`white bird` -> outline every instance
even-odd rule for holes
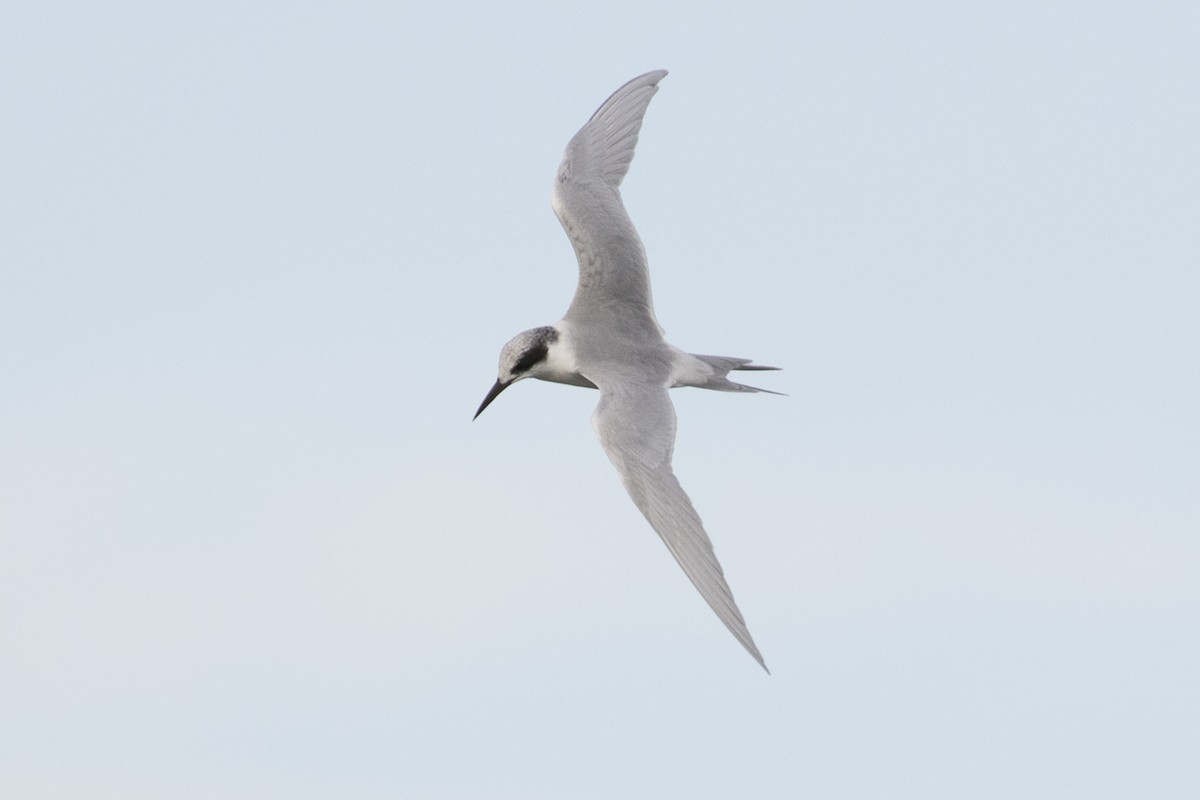
[[[736,392],[768,392],[727,380],[730,370],[771,370],[777,368],[753,365],[749,359],[689,354],[667,343],[653,311],[647,258],[641,241],[623,205],[618,189],[631,164],[645,110],[667,72],[660,69],[632,79],[608,98],[568,144],[554,182],[551,204],[575,250],[579,265],[579,282],[566,316],[554,324],[522,332],[502,347],[497,380],[475,414],[476,418],[506,388],[524,377],[600,389],[600,400],[592,416],[594,430],[634,502],[718,617],[761,666],[767,667],[744,622],[698,514],[673,473],[671,465],[677,419],[667,389],[685,386]]]

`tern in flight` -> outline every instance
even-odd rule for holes
[[[579,264],[578,286],[570,306],[560,322],[522,332],[504,345],[499,358],[498,378],[477,411],[475,418],[506,388],[525,377],[597,389],[601,396],[592,416],[594,430],[632,499],[711,608],[747,651],[766,669],[766,665],[745,624],[697,512],[671,470],[677,419],[667,390],[686,386],[732,392],[767,392],[728,380],[729,371],[777,369],[753,364],[749,359],[690,354],[667,343],[653,311],[647,258],[642,243],[623,204],[619,188],[633,157],[644,114],[667,71],[659,70],[634,78],[611,95],[569,142],[553,183],[552,206],[574,248]]]

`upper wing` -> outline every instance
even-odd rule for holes
[[[661,336],[653,311],[647,261],[643,245],[621,201],[619,187],[632,161],[644,113],[666,71],[660,70],[637,77],[616,91],[569,142],[556,176],[551,203],[578,257],[580,273],[577,291],[565,318],[578,320],[599,317],[610,323],[618,321],[625,326],[644,326]]]
[[[598,437],[633,500],[662,539],[694,585],[725,625],[759,663],[766,669],[763,659],[754,643],[736,604],[700,518],[673,473],[671,461],[676,430],[676,416],[666,388],[648,383],[627,384],[615,390],[601,385],[601,397],[592,419]]]

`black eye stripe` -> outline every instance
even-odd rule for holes
[[[528,338],[532,340],[529,346],[521,355],[512,368],[512,374],[521,375],[530,370],[547,358],[549,345],[557,341],[559,337],[557,331],[551,326],[545,326],[527,332]]]
[[[548,353],[548,345],[544,342],[540,342],[525,352],[514,366],[513,370],[515,374],[519,375],[531,369],[546,358]]]

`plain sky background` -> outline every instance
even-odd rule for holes
[[[1200,8],[1195,2],[646,3],[5,3],[0,10],[0,795],[7,800],[54,798],[1197,798],[1200,793]],[[671,70],[650,108],[623,196],[650,253],[658,316],[675,345],[784,367],[758,381],[788,398],[678,390],[677,473],[697,504],[772,676],[765,675],[716,620],[627,498],[589,426],[594,392],[527,381],[471,423],[506,339],[560,317],[575,286],[574,255],[549,207],[550,182],[568,138],[618,85],[654,67]]]

